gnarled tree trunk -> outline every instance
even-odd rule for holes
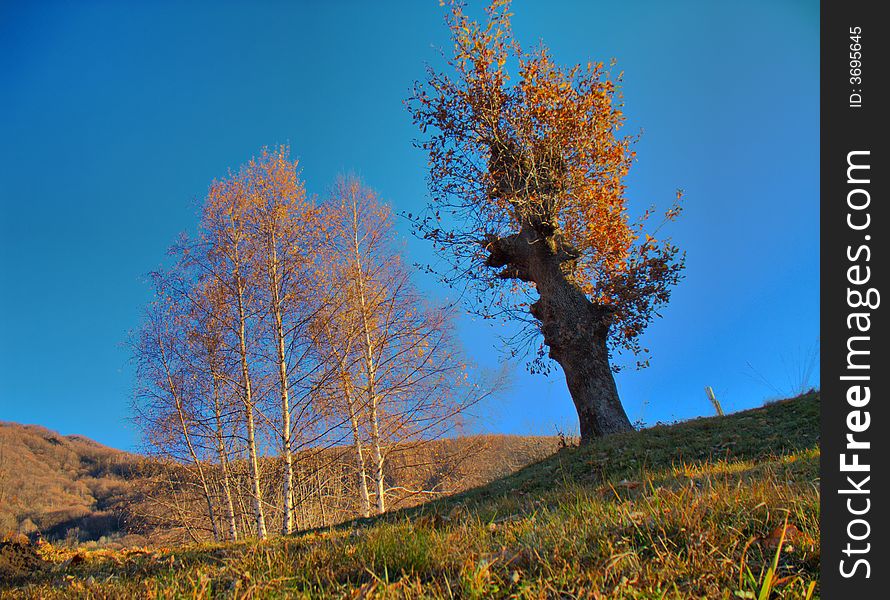
[[[592,303],[582,291],[568,279],[561,265],[574,259],[572,253],[561,246],[557,234],[542,235],[535,226],[527,225],[517,234],[503,238],[489,239],[486,244],[490,254],[486,264],[491,267],[504,267],[499,276],[506,278],[514,278],[534,284],[540,296],[539,300],[531,305],[530,312],[540,323],[545,342],[549,348],[549,356],[561,365],[579,418],[581,441],[586,442],[605,435],[632,430],[632,426],[621,404],[608,358],[607,343],[612,312],[609,308]]]

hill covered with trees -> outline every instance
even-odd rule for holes
[[[0,534],[18,534],[70,545],[121,547],[209,540],[212,532],[200,505],[200,495],[188,470],[172,462],[112,449],[80,436],[64,436],[39,426],[0,422]],[[556,438],[485,435],[440,440],[398,447],[386,474],[393,508],[405,507],[484,484],[552,454],[559,447]],[[315,470],[304,486],[305,501],[300,505],[300,528],[328,526],[360,515],[358,505],[337,486],[337,476],[348,478],[351,455],[348,448],[331,448],[306,458],[303,464],[313,463]],[[281,461],[264,459],[271,481]],[[238,506],[246,504],[248,491],[236,488]],[[249,510],[245,510],[238,518],[249,519]],[[280,516],[272,512],[274,522],[280,522]]]
[[[127,506],[135,494],[142,457],[110,448],[81,436],[64,436],[39,426],[2,422],[0,426],[0,532],[7,533],[15,532],[31,536],[39,535],[48,539],[97,540],[104,536],[118,535],[126,530]],[[134,539],[138,543],[144,543],[143,539]]]

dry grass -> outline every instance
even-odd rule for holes
[[[47,569],[15,587],[0,588],[0,596],[47,597],[219,597],[260,598],[309,597],[398,598],[801,598],[814,597],[819,567],[818,492],[818,395],[811,395],[727,417],[701,420],[610,438],[583,448],[571,448],[494,483],[454,497],[369,520],[265,542],[192,546],[146,552],[76,551],[45,545],[39,550],[50,563]]]

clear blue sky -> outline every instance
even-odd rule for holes
[[[309,191],[323,194],[339,172],[357,172],[399,210],[416,211],[426,202],[425,157],[410,144],[416,133],[401,102],[428,62],[439,64],[436,48],[448,47],[442,9],[432,0],[394,3],[226,2],[219,3],[3,2],[0,6],[0,412],[0,420],[36,423],[67,433],[80,433],[118,448],[134,448],[136,437],[128,421],[132,376],[122,344],[150,293],[141,276],[161,263],[168,244],[196,223],[196,204],[210,183],[266,146],[287,142],[301,159]],[[671,233],[688,252],[687,277],[644,341],[654,351],[651,369],[620,373],[619,386],[630,420],[664,421],[711,413],[702,386],[712,385],[729,411],[751,407],[793,387],[799,368],[818,347],[818,2],[536,2],[520,0],[514,4],[516,36],[529,45],[543,38],[561,63],[616,58],[625,75],[626,110],[632,130],[644,129],[629,189],[630,205],[638,210],[653,201],[669,202],[676,187],[686,190],[687,211]],[[548,378],[527,375],[518,365],[514,388],[489,409],[483,426],[497,431],[553,433],[576,422],[560,371]],[[495,332],[465,318],[460,331],[473,359],[486,366],[498,363]],[[407,250],[421,259],[429,249],[410,239]],[[444,295],[434,281],[418,280],[431,295]]]

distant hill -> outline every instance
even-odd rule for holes
[[[143,460],[141,456],[110,448],[80,435],[64,436],[40,426],[0,422],[0,532],[15,532],[52,539],[62,539],[69,535],[89,540],[125,531],[126,507],[133,499],[135,485],[134,476]]]
[[[54,541],[67,539],[71,543],[95,541],[115,547],[156,543],[176,543],[188,538],[172,522],[159,516],[157,474],[171,466],[151,458],[110,448],[80,435],[64,436],[40,426],[0,422],[0,533],[18,533]],[[467,490],[510,474],[555,452],[560,444],[556,438],[494,435],[483,435],[416,443],[396,448],[389,457],[387,478],[392,488],[389,504],[393,509],[413,506],[433,498]],[[341,469],[350,459],[351,449],[332,448],[313,455],[314,464],[322,464],[324,469]],[[348,507],[329,506],[321,525],[337,523],[355,516]],[[275,459],[266,459],[266,469],[271,475],[275,467]],[[437,490],[432,494],[421,492],[431,489]]]

